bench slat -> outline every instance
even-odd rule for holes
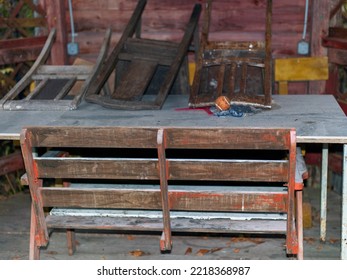
[[[233,128],[225,128],[221,129],[213,128],[210,129],[206,128],[196,129],[182,128],[178,129],[172,128],[167,128],[165,131],[167,138],[167,148],[204,149],[264,149],[275,150],[288,149],[290,145],[290,136],[289,129],[255,129]]]
[[[233,233],[263,233],[284,234],[286,231],[286,220],[246,220],[246,221],[222,219],[199,220],[178,218],[176,219],[171,219],[171,227],[173,232],[182,232]],[[46,219],[47,227],[52,228],[79,229],[116,230],[136,230],[141,231],[148,230],[161,232],[163,229],[163,224],[162,219],[125,217],[121,218],[105,217],[76,217],[48,216]]]
[[[285,212],[287,207],[286,191],[279,192],[277,189],[273,192],[269,191],[248,191],[244,189],[237,191],[227,187],[222,192],[220,189],[214,190],[212,186],[209,191],[196,189],[171,191],[168,192],[169,203],[171,210],[191,211],[229,211],[252,212]],[[139,209],[160,210],[162,207],[159,185],[157,189],[149,188],[145,185],[139,185],[137,189],[118,189],[110,187],[107,189],[86,189],[80,188],[76,189],[66,188],[43,188],[41,192],[44,206],[51,207],[101,208],[132,209]]]
[[[172,160],[168,159],[167,162],[169,170],[168,180],[189,180],[232,181],[241,181],[286,182],[288,179],[288,161],[260,160],[215,160],[203,159],[199,160],[185,159],[178,159]],[[77,178],[124,179],[159,180],[159,174],[158,159],[123,159],[109,158],[105,159],[81,158],[35,158],[39,178]]]

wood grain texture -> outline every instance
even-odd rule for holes
[[[214,190],[212,186],[208,191],[204,191],[197,189],[190,189],[178,191],[169,191],[168,196],[168,203],[171,211],[223,211],[230,212],[234,211],[243,212],[263,212],[282,213],[286,212],[287,202],[285,190],[281,192],[261,191],[258,192],[242,191],[237,192],[227,188],[223,191]],[[44,206],[50,207],[77,208],[116,209],[134,209],[161,210],[162,206],[160,187],[150,189],[144,185],[139,185],[136,189],[123,189],[108,187],[110,188],[100,189],[73,189],[53,187],[54,188],[44,188],[41,192],[43,200]],[[256,199],[257,203],[253,203]]]
[[[282,234],[286,232],[286,225],[284,220],[276,220],[242,221],[222,219],[200,220],[178,218],[172,220],[172,230],[175,232],[186,232],[235,233],[263,233]],[[48,226],[52,228],[59,228],[72,229],[76,228],[81,229],[117,230],[138,230],[142,231],[147,230],[162,232],[162,219],[138,218],[121,218],[123,219],[108,217],[96,217],[92,218],[88,217],[70,217],[48,216],[47,221]]]
[[[215,0],[213,4],[212,20],[210,28],[211,36],[221,41],[230,40],[241,41],[245,35],[249,39],[255,37],[264,38],[265,2],[264,0],[254,1],[249,0],[245,1],[233,0],[234,1],[219,0]],[[103,0],[99,1],[73,1],[76,29],[80,37],[85,32],[96,31],[104,29],[111,26],[115,34],[121,33],[130,17],[132,12],[136,5],[136,1],[116,0],[118,1]],[[148,0],[142,23],[143,33],[143,37],[149,37],[157,39],[176,40],[180,38],[179,34],[183,34],[184,24],[188,20],[190,12],[195,3],[205,3],[201,0],[197,1],[189,0],[185,1],[159,0]],[[288,54],[295,55],[296,53],[297,43],[301,36],[303,27],[305,2],[298,0],[291,1],[287,0],[273,2],[273,52],[284,55]],[[287,40],[288,34],[296,34],[298,40]],[[69,17],[67,12],[66,15],[67,27],[69,30]],[[308,36],[310,36],[311,25],[309,20],[308,31]],[[282,46],[276,43],[284,41],[288,43]],[[311,10],[308,16],[311,17]]]

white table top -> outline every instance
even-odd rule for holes
[[[188,96],[171,95],[165,102],[162,110],[135,110],[137,111],[107,109],[96,104],[87,103],[83,101],[77,110],[69,111],[0,111],[0,140],[19,140],[21,129],[26,126],[135,126],[158,127],[275,127],[294,127],[297,131],[297,143],[347,143],[347,118],[332,95],[274,95],[272,109],[265,109],[255,115],[247,115],[239,118],[230,116],[226,117],[218,117],[208,114],[202,110],[178,110],[188,107]]]

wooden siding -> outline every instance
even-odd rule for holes
[[[79,45],[79,57],[91,61],[95,59],[103,39],[106,28],[111,27],[113,31],[112,44],[116,44],[136,5],[137,0],[72,0],[76,36],[75,40]],[[265,0],[213,0],[212,22],[210,26],[210,39],[223,41],[262,40],[264,36],[265,24]],[[142,26],[142,36],[147,38],[174,41],[178,42],[182,35],[186,24],[195,3],[202,3],[206,0],[148,0],[143,17]],[[298,56],[297,51],[297,44],[301,40],[304,26],[305,6],[305,0],[282,0],[273,2],[272,54],[274,58],[278,58]],[[310,0],[306,40],[310,42],[310,48],[315,55],[326,52],[325,48],[321,44],[321,38],[328,29],[329,20],[322,20],[339,0],[326,0],[316,1]],[[315,93],[314,91],[324,92],[323,87],[320,82],[309,82],[315,84],[309,87],[307,82],[299,82],[289,85],[289,93],[295,94],[300,93]],[[71,38],[70,29],[70,19],[67,0],[65,0],[65,20],[69,40]],[[51,0],[39,0],[44,8]],[[76,57],[69,57],[70,64]],[[277,94],[277,84],[273,92]]]
[[[102,40],[105,29],[111,26],[114,33],[113,39],[114,43],[118,40],[136,5],[136,0],[109,0],[91,1],[73,0],[73,7],[75,30],[78,34],[76,40],[80,45],[81,54],[91,54],[96,53]],[[214,40],[233,40],[237,41],[248,40],[260,40],[264,38],[265,22],[265,0],[232,1],[224,0],[217,0],[213,2],[212,22],[210,28],[210,37]],[[178,41],[182,34],[195,2],[205,3],[203,0],[182,0],[178,1],[168,0],[148,0],[143,17],[142,26],[142,37]],[[284,0],[280,1],[273,1],[273,52],[274,56],[296,55],[297,43],[301,38],[303,29],[305,1],[300,0]],[[67,9],[66,15],[67,27],[70,32],[70,17]],[[308,31],[312,29],[309,20]],[[306,38],[310,37],[309,31]]]

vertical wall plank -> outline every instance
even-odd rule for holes
[[[312,20],[311,43],[310,50],[311,48],[311,56],[327,56],[327,49],[322,46],[322,36],[327,35],[329,27],[330,2],[337,0],[321,0],[319,1],[311,1]],[[325,92],[326,81],[313,81],[309,82],[309,86],[308,93],[311,94],[320,94]]]
[[[67,32],[65,14],[66,16],[66,4],[64,0],[58,0],[60,1],[52,0],[46,0],[44,5],[46,9],[48,26],[50,29],[54,27],[57,29],[57,34],[56,39],[51,52],[51,61],[53,65],[62,65],[67,64]]]

